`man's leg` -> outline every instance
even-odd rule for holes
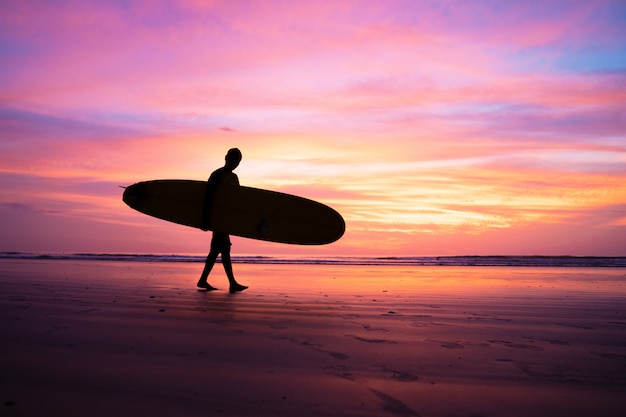
[[[236,292],[240,292],[248,288],[247,286],[240,285],[235,279],[233,272],[231,259],[229,250],[225,250],[222,252],[221,259],[222,263],[230,284],[230,292],[232,293]]]
[[[209,290],[213,290],[217,288],[211,286],[207,281],[209,275],[214,265],[218,255],[218,252],[212,249],[208,255],[206,259],[204,268],[200,278],[197,284],[198,287],[203,288]]]

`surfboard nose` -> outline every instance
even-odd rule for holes
[[[123,200],[130,208],[135,208],[141,199],[142,192],[141,191],[141,183],[136,183],[126,188],[123,194]]]

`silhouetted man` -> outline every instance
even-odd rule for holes
[[[219,254],[221,254],[221,260],[230,284],[230,293],[241,292],[249,287],[241,285],[234,279],[230,254],[231,245],[230,236],[226,233],[214,231],[212,238],[210,251],[206,259],[205,265],[197,286],[209,291],[218,289],[209,284],[207,280],[208,276],[212,269]],[[238,176],[232,172],[239,164],[243,156],[238,148],[233,148],[228,151],[225,158],[225,163],[224,167],[218,169],[213,172],[209,178],[207,185],[202,229],[207,230],[212,227],[209,223],[209,212],[216,189],[220,186],[239,186]]]

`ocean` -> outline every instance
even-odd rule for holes
[[[232,256],[232,262],[241,264],[330,265],[411,266],[454,266],[537,267],[626,267],[626,257],[568,256],[426,256],[404,257],[356,257],[344,256],[328,257],[295,256]],[[204,262],[206,256],[198,255],[172,254],[136,254],[114,253],[37,253],[5,251],[0,253],[0,259],[25,259],[74,260],[145,262],[176,262],[189,263]]]

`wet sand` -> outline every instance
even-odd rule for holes
[[[238,280],[251,288],[242,294],[198,291],[193,287],[203,265],[199,264],[41,260],[0,260],[0,415],[13,416],[58,415],[243,416],[525,416],[623,416],[626,412],[626,269],[607,269],[273,265],[234,265]],[[218,264],[209,282],[218,287],[228,288],[222,269]]]

